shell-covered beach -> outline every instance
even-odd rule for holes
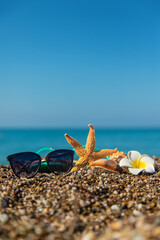
[[[115,240],[120,239],[126,240],[130,239],[135,240],[155,239],[156,240],[160,239],[160,158],[154,157],[156,173],[152,174],[141,173],[140,175],[133,175],[127,172],[122,174],[119,174],[96,168],[92,169],[82,169],[67,176],[63,175],[57,176],[52,173],[48,174],[39,173],[33,179],[20,179],[15,176],[9,166],[0,165],[0,196],[1,200],[0,219],[0,239],[4,240],[13,239],[13,240],[28,239],[32,240],[41,239],[47,240],[60,239],[93,240],[111,239]]]

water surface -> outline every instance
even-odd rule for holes
[[[6,157],[7,155],[19,152],[26,151],[36,151],[40,148],[47,147],[51,147],[57,149],[65,148],[70,149],[72,148],[65,139],[64,134],[67,133],[78,140],[81,144],[85,144],[88,133],[88,129],[33,129],[18,129],[20,130],[12,129],[0,129],[0,163],[7,164]],[[151,155],[155,155],[160,157],[160,129],[100,129],[96,129],[96,148],[110,148],[112,149],[117,147],[119,151],[127,152],[130,150],[136,150],[141,153],[145,153]],[[77,158],[77,156],[74,157]]]

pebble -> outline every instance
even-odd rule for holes
[[[0,217],[0,222],[4,223],[8,221],[8,215],[6,214],[1,214]]]
[[[112,193],[115,195],[119,194],[118,193],[116,190]]]
[[[133,215],[136,216],[140,216],[142,213],[139,211],[135,209],[133,211]]]
[[[143,236],[141,235],[137,235],[133,237],[132,240],[145,240]]]
[[[1,208],[7,207],[8,203],[7,203],[6,199],[3,199],[2,197],[1,202],[1,206],[0,204]]]
[[[111,208],[112,211],[116,211],[119,212],[120,211],[120,207],[116,205],[112,205]]]
[[[143,205],[141,203],[139,204],[138,205],[138,210],[142,209]]]

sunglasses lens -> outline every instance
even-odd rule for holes
[[[12,155],[9,156],[8,159],[10,162],[12,168],[15,174],[19,177],[31,178],[32,177],[38,172],[40,165],[41,161],[41,157],[37,154],[30,152],[26,152],[24,153],[20,153]]]
[[[73,161],[74,152],[71,150],[56,150],[48,154],[46,159],[50,168],[52,172],[68,172],[70,171],[72,167]]]

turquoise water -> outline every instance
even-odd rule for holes
[[[85,144],[88,133],[88,129],[59,129],[31,130],[6,130],[0,129],[0,163],[7,164],[6,157],[7,155],[23,151],[36,151],[40,148],[47,147],[51,147],[57,149],[64,148],[71,149],[71,147],[65,139],[64,134],[67,133],[78,140],[81,144]],[[116,130],[100,129],[96,129],[96,148],[116,148],[120,151],[128,152],[130,150],[136,150],[143,154],[144,153],[151,155],[155,155],[160,157],[160,129],[134,129],[130,129],[121,130],[123,129]],[[74,157],[77,159],[77,156]]]

